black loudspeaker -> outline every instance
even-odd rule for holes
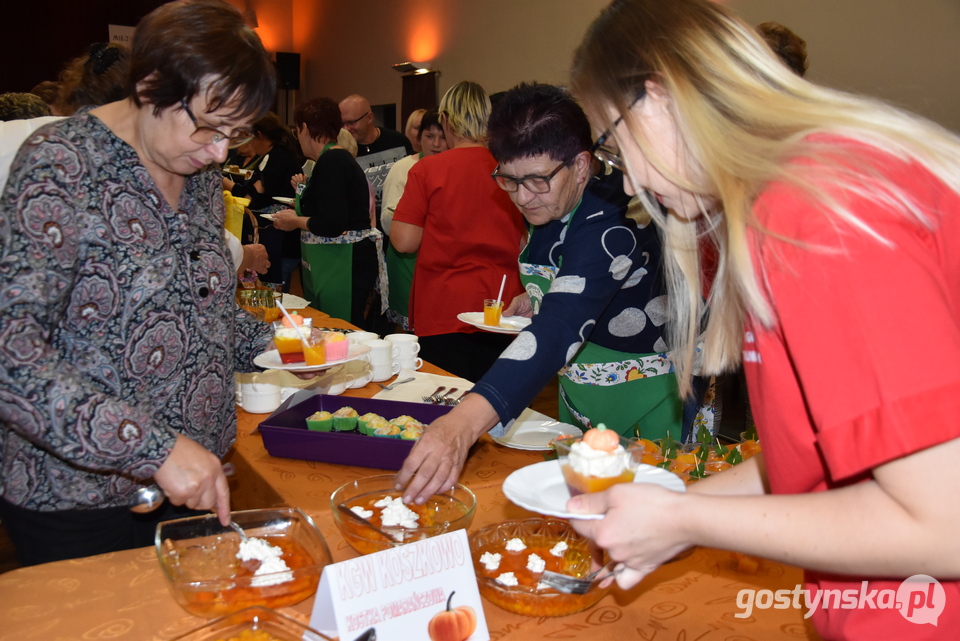
[[[300,86],[300,53],[278,52],[276,54],[276,68],[278,76],[280,89],[291,90],[299,90]]]

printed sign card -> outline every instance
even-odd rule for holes
[[[457,531],[327,566],[323,571],[309,625],[322,632],[339,636],[342,641],[352,641],[371,628],[375,628],[377,641],[405,641],[431,638],[428,629],[457,627],[461,632],[460,641],[490,641],[472,561],[466,531]]]

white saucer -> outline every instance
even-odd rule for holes
[[[496,327],[483,324],[483,312],[467,312],[458,314],[457,318],[461,321],[488,332],[510,334],[517,334],[532,323],[531,319],[521,316],[501,317],[500,325]]]
[[[283,204],[293,206],[296,202],[295,198],[285,197],[274,196],[273,199]]]
[[[560,435],[577,436],[582,436],[582,430],[576,426],[552,420],[533,420],[517,421],[503,437],[492,437],[494,441],[501,445],[514,449],[544,451],[551,450],[551,442]]]
[[[591,520],[603,519],[604,514],[580,514],[568,512],[565,505],[571,497],[563,476],[559,461],[551,460],[527,466],[513,472],[504,480],[503,487],[504,494],[514,503],[524,508],[544,515],[570,519]],[[650,465],[640,464],[633,482],[640,483],[653,483],[674,491],[685,492],[685,486],[682,480],[672,472]]]
[[[254,358],[254,364],[265,369],[275,369],[294,372],[312,372],[325,370],[337,365],[343,364],[357,359],[370,351],[370,347],[366,345],[350,345],[348,352],[348,356],[344,359],[329,361],[321,365],[312,366],[308,366],[303,363],[284,364],[280,358],[279,352],[275,349],[264,352]]]

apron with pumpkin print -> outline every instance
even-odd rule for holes
[[[637,435],[637,430],[645,438],[656,439],[665,436],[668,430],[677,439],[681,433],[682,409],[676,379],[666,353],[637,355],[620,352],[585,341],[574,357],[559,373],[559,421],[590,428],[601,423],[629,438]],[[528,263],[529,243],[520,254],[520,277],[531,303],[534,314],[538,313],[544,294],[548,292],[560,267]],[[576,209],[567,222],[568,229]],[[562,266],[562,254],[558,262]],[[531,240],[534,231],[530,228]]]

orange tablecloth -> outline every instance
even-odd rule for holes
[[[799,569],[764,560],[756,574],[738,574],[731,553],[699,548],[690,557],[662,567],[628,593],[615,590],[590,610],[566,617],[537,619],[512,614],[484,601],[484,610],[492,640],[591,638],[600,637],[669,640],[789,640],[818,638],[799,610],[755,610],[750,618],[740,620],[736,597],[740,589],[792,589],[803,579]],[[169,593],[152,547],[14,570],[0,576],[0,641],[108,639],[119,641],[164,641],[206,623],[181,609]],[[232,482],[234,509],[287,505],[299,507],[313,517],[329,545],[336,562],[357,556],[340,535],[330,513],[329,494],[346,481],[378,473],[371,469],[270,457],[255,429],[265,415],[251,415],[238,409],[238,442],[228,458],[239,468]],[[477,494],[478,506],[472,529],[505,520],[538,516],[511,503],[501,492],[502,481],[511,471],[544,459],[541,453],[503,448],[484,436],[472,451],[460,480]],[[283,611],[305,622],[310,617],[312,598]],[[345,323],[314,312],[315,326],[348,327]],[[380,389],[372,384],[346,394],[370,398]],[[426,363],[423,372],[444,373]]]

